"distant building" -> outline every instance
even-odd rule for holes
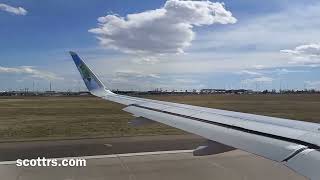
[[[253,94],[254,92],[255,91],[243,89],[226,90],[224,89],[202,89],[201,91],[200,89],[200,94]]]
[[[245,94],[320,94],[319,90],[312,89],[298,90],[282,90],[280,91],[272,90],[256,91],[244,89],[233,89],[229,90],[223,89],[201,89],[200,91],[194,90],[191,91],[183,90],[178,91],[176,90],[169,91],[165,90],[161,90],[161,92],[159,89],[152,91],[128,91],[114,90],[115,93],[120,94],[136,96],[143,95],[185,95],[208,94],[240,94],[238,95]],[[0,96],[91,96],[90,92],[86,91],[75,92],[69,91],[38,91],[34,92],[34,91],[21,90],[19,91],[4,91],[0,92]]]
[[[202,94],[221,94],[226,93],[226,90],[224,89],[201,89],[200,92]]]

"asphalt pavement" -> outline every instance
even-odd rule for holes
[[[110,138],[96,138],[88,139],[44,141],[13,142],[0,143],[0,161],[14,161],[18,159],[30,159],[40,157],[50,158],[73,157],[99,155],[118,154],[128,153],[145,152],[160,151],[179,150],[194,149],[206,141],[200,137],[192,135],[169,135],[167,136],[150,136]]]

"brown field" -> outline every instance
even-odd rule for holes
[[[110,137],[150,135],[182,134],[182,131],[162,125],[158,124],[151,126],[139,128],[131,128],[127,123],[131,119],[131,115],[121,110],[123,106],[96,98],[92,97],[0,97],[0,141],[22,140],[43,139],[52,139]],[[187,96],[177,95],[160,95],[158,96],[146,96],[144,97],[155,99],[189,104],[194,105],[223,109],[279,117],[294,119],[313,122],[320,122],[320,95],[191,95]]]

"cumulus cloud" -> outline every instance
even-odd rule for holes
[[[114,14],[98,18],[98,28],[90,29],[89,32],[94,33],[104,47],[119,50],[127,53],[152,54],[183,53],[185,48],[191,45],[192,41],[195,37],[194,27],[199,26],[217,24],[232,24],[236,22],[236,18],[233,17],[231,12],[226,10],[223,4],[219,3],[215,3],[208,1],[193,1],[189,0],[185,1],[181,0],[168,0],[162,8],[156,9],[134,14],[128,14],[125,18]]]
[[[216,66],[221,66],[223,60],[229,60],[228,67],[237,66],[240,70],[252,67],[256,64],[260,64],[255,69],[261,69],[287,67],[294,67],[298,65],[293,63],[293,58],[278,52],[282,49],[292,49],[298,45],[305,44],[302,42],[318,42],[320,35],[320,24],[318,20],[320,17],[319,11],[320,7],[320,2],[310,3],[306,3],[298,2],[299,6],[295,3],[279,1],[272,1],[276,8],[281,2],[286,5],[275,11],[270,11],[256,14],[253,16],[243,16],[241,22],[231,26],[225,26],[219,30],[213,29],[213,30],[197,34],[197,38],[188,50],[189,55],[194,52],[203,60],[202,56],[207,56],[211,58],[212,62],[216,61]],[[290,60],[292,63],[288,63]],[[200,61],[194,62],[199,63]]]
[[[49,72],[43,71],[38,70],[33,67],[29,66],[22,66],[14,68],[8,67],[4,67],[0,66],[0,73],[5,74],[12,74],[25,75],[34,78],[49,80],[55,80],[62,79],[62,78],[53,73]]]
[[[25,15],[27,14],[27,10],[21,7],[14,7],[6,4],[0,3],[0,10],[3,11],[16,15]]]
[[[316,44],[312,44],[302,45],[298,46],[292,50],[289,49],[285,50],[281,50],[281,52],[294,55],[303,55],[316,56],[320,56],[320,43]]]
[[[320,43],[313,43],[315,44],[300,45],[293,49],[289,49],[281,50],[281,52],[290,55],[292,58],[293,59],[289,62],[292,64],[298,64],[312,66],[319,66],[320,64]]]

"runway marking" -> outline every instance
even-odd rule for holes
[[[108,147],[112,147],[114,145],[110,144],[103,144]]]
[[[170,154],[187,153],[191,153],[194,151],[192,150],[175,150],[173,151],[166,151],[148,152],[133,153],[119,154],[103,155],[87,156],[71,157],[53,158],[46,158],[49,159],[55,159],[59,160],[68,159],[75,159],[79,158],[88,160],[93,159],[113,158],[122,157],[140,156],[153,155]],[[9,165],[16,164],[16,161],[2,161],[1,160],[0,165]]]

